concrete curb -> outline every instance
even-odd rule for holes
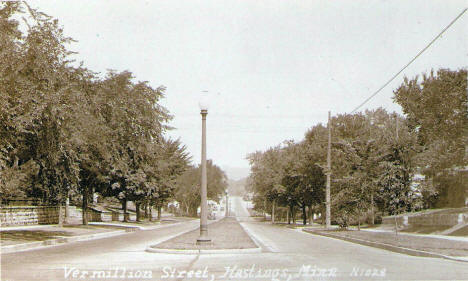
[[[252,237],[244,227],[239,223],[243,229],[246,233],[251,239],[257,247],[256,248],[234,249],[200,249],[192,250],[186,249],[188,250],[180,249],[170,249],[156,248],[156,246],[175,237],[182,235],[195,230],[199,228],[198,226],[194,228],[175,235],[170,236],[160,241],[156,244],[147,247],[145,251],[147,252],[154,253],[177,254],[184,254],[188,255],[199,254],[242,254],[257,253],[261,253],[262,249],[259,245],[256,240],[252,238]],[[211,222],[213,223],[219,221],[219,220]]]
[[[457,257],[449,256],[431,252],[406,248],[392,245],[383,243],[365,240],[354,238],[347,237],[343,237],[338,235],[334,235],[330,233],[325,233],[318,231],[303,229],[303,231],[308,233],[322,236],[346,241],[371,247],[378,248],[390,251],[408,255],[422,257],[442,258],[452,260],[459,261],[468,262],[468,259],[461,257]]]
[[[58,226],[58,224],[50,224],[46,225],[29,225],[11,226],[1,226],[0,228],[0,232],[6,231],[10,231],[27,230],[31,230],[45,228],[52,226]]]
[[[40,241],[34,242],[17,244],[13,245],[3,246],[0,249],[1,254],[12,253],[27,250],[31,250],[44,247],[63,245],[63,244],[81,241],[95,240],[105,238],[121,235],[126,233],[136,231],[133,229],[128,229],[126,230],[121,230],[108,232],[96,233],[92,234],[75,236],[67,237],[62,237],[54,239],[49,239],[44,241]]]
[[[400,230],[399,235],[400,235],[416,237],[424,237],[429,238],[442,239],[454,241],[468,242],[468,237],[454,236],[443,235],[435,234],[419,234],[415,233],[401,232]],[[361,229],[361,231],[373,232],[390,233],[394,233],[394,230],[389,231],[387,230],[367,229]]]
[[[183,222],[169,223],[167,224],[155,223],[155,225],[149,226],[129,225],[119,224],[115,223],[97,222],[88,223],[91,225],[97,225],[112,226],[127,227],[125,228],[144,230],[151,230],[169,227],[169,226],[173,226],[181,224]]]
[[[102,223],[90,222],[89,225],[105,225],[125,227],[128,229],[124,230],[120,230],[108,232],[104,232],[85,235],[81,235],[68,237],[62,237],[54,239],[49,239],[44,241],[40,241],[4,246],[0,248],[0,254],[12,253],[20,251],[36,249],[37,248],[62,245],[68,243],[83,241],[94,240],[98,239],[111,237],[124,234],[130,232],[141,230],[151,230],[169,227],[181,224],[182,222],[166,224],[158,224],[154,226],[147,226],[149,227],[130,225],[126,225],[111,223]]]
[[[234,249],[206,249],[190,250],[180,249],[182,250],[176,249],[169,249],[155,248],[151,246],[146,249],[147,252],[157,253],[174,254],[184,254],[188,255],[199,254],[244,254],[259,253],[261,252],[261,248],[256,248]]]
[[[159,253],[153,250],[157,248],[154,248],[154,247],[164,242],[174,238],[178,236],[183,235],[187,233],[195,230],[199,228],[199,226],[198,225],[194,226],[194,227],[180,233],[175,234],[164,238],[157,242],[156,244],[148,246],[145,250],[146,252],[157,253]]]
[[[153,226],[144,227],[140,227],[140,230],[152,230],[164,228],[172,226],[174,226],[182,224],[182,222],[175,222],[177,223],[161,224]]]
[[[261,253],[262,248],[262,244],[256,236],[252,233],[245,227],[244,227],[243,223],[240,222],[238,218],[237,220],[244,231],[247,234],[257,247],[258,249],[259,247]],[[267,248],[266,245],[265,248]]]
[[[91,225],[95,225],[98,226],[102,225],[103,226],[115,226],[129,228],[134,228],[142,230],[143,226],[133,225],[127,225],[115,223],[99,222],[90,222],[87,224]]]

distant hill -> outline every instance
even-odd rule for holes
[[[232,180],[239,180],[248,177],[250,173],[250,168],[237,167],[223,166],[222,168],[225,172],[228,178]]]
[[[247,178],[241,178],[243,179],[235,180],[228,179],[228,186],[229,194],[232,195],[239,196],[243,196],[245,193],[246,195],[245,186]]]

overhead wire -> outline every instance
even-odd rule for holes
[[[449,25],[448,25],[428,44],[411,60],[402,68],[394,75],[384,84],[376,91],[363,102],[353,110],[352,109],[351,114],[358,110],[360,108],[364,105],[375,96],[389,84],[410,65],[424,52],[438,39],[440,38],[442,34],[446,31],[464,14],[468,8],[465,8],[458,16],[451,21]]]

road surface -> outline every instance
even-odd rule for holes
[[[243,225],[259,243],[263,249],[263,253],[249,254],[186,255],[178,254],[161,254],[144,252],[146,247],[173,235],[189,230],[197,225],[198,221],[192,221],[162,229],[136,232],[116,237],[91,241],[74,243],[57,247],[2,255],[2,280],[468,280],[468,263],[432,258],[425,258],[409,256],[329,238],[312,235],[280,226],[274,226],[268,223],[256,222],[249,219],[245,204],[240,197],[233,197],[231,207]]]

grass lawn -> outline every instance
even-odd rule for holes
[[[44,228],[38,229],[10,230],[4,230],[0,232],[0,241],[2,246],[9,245],[32,242],[39,241],[43,241],[56,238],[63,237],[68,237],[75,236],[98,233],[118,230],[127,229],[122,227],[108,226],[84,225],[66,225],[62,227],[57,226],[48,226]]]
[[[468,256],[468,242],[458,241],[428,237],[422,237],[405,235],[401,233],[395,236],[395,233],[387,232],[354,231],[333,230],[331,231],[319,231],[321,232],[330,233],[336,235],[370,241],[383,243],[401,247],[425,251],[433,252],[445,255],[456,256]]]
[[[468,226],[466,226],[462,228],[455,231],[448,235],[451,236],[468,236]]]
[[[413,233],[425,234],[429,234],[437,232],[441,232],[450,228],[452,227],[450,226],[411,226],[400,231],[404,232]]]

